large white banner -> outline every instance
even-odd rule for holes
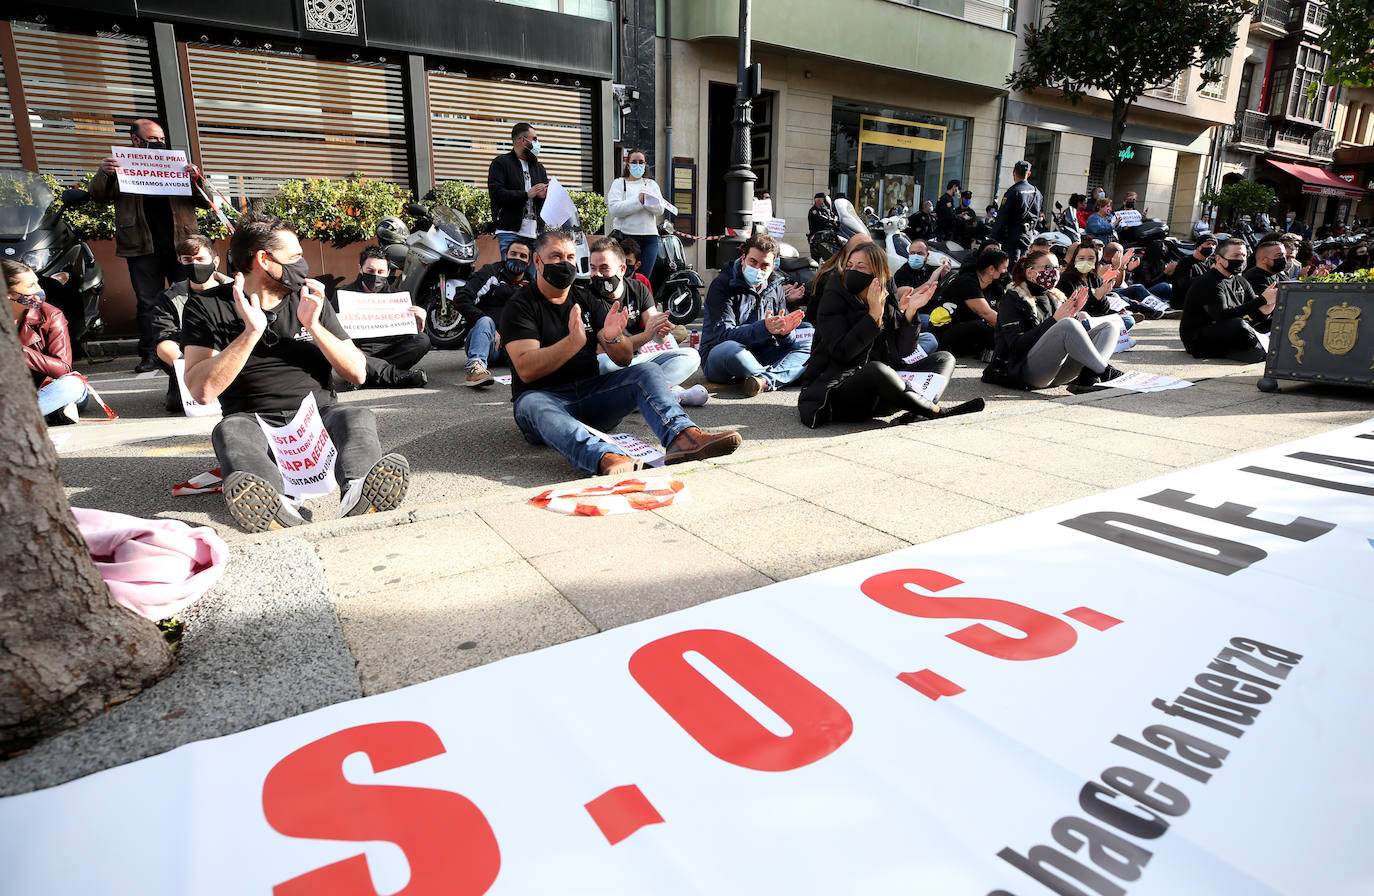
[[[1364,896],[1374,891],[1374,777],[1368,770],[1374,715],[1368,633],[1374,626],[1374,422],[1169,476],[396,691],[184,748],[44,791],[0,801],[0,863],[7,893],[383,894],[938,894],[942,896],[1043,896],[1049,894]],[[645,591],[672,586],[645,574]]]

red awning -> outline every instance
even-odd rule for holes
[[[1327,170],[1313,166],[1276,161],[1271,159],[1265,159],[1269,164],[1298,179],[1303,183],[1302,192],[1308,194],[1354,198],[1360,198],[1366,195],[1366,191],[1343,180]]]

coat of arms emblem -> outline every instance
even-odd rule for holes
[[[1361,314],[1361,308],[1350,306],[1348,302],[1344,302],[1339,306],[1328,308],[1326,315],[1326,324],[1323,339],[1323,346],[1331,355],[1343,355],[1349,352],[1355,347],[1358,336],[1359,318]]]

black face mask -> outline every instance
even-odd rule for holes
[[[594,295],[606,300],[612,299],[622,282],[620,276],[592,276],[590,280],[590,286]]]
[[[168,148],[167,143],[161,139],[156,139],[148,140],[141,137],[137,138],[139,148],[158,149],[164,149]]]
[[[1279,257],[1271,262],[1271,270],[1275,273],[1282,273],[1287,270],[1287,262],[1285,257]]]
[[[528,270],[528,262],[517,259],[508,258],[503,261],[503,270],[505,277],[511,280],[518,280],[524,277]]]
[[[1223,259],[1226,267],[1227,271],[1233,274],[1240,273],[1245,267],[1247,261],[1243,258],[1237,259]]]
[[[192,283],[200,286],[210,280],[216,269],[216,265],[213,263],[199,263],[183,264],[182,269],[187,279]]]
[[[857,270],[845,270],[843,274],[843,283],[846,290],[857,296],[865,292],[875,279],[875,275]]]
[[[368,292],[373,293],[378,293],[385,289],[388,283],[389,279],[386,274],[371,274],[365,273],[359,275],[359,280],[364,289]]]
[[[282,268],[281,275],[272,277],[285,288],[289,294],[295,294],[300,292],[309,276],[309,266],[307,261],[303,258],[289,264],[276,261]]]
[[[1200,257],[1204,259],[1208,258],[1212,255],[1214,250],[1213,247],[1206,247],[1199,250],[1200,254]]]
[[[564,290],[569,288],[573,283],[576,277],[576,268],[572,262],[558,262],[556,263],[544,263],[542,270],[542,277],[549,286],[556,290]]]

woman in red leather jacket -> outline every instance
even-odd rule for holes
[[[71,348],[67,321],[60,310],[46,303],[44,291],[40,288],[36,274],[28,265],[9,259],[0,260],[15,327],[38,394],[39,409],[51,423],[75,423],[78,419],[78,406],[84,406],[88,398],[88,391],[82,379],[73,373]]]

